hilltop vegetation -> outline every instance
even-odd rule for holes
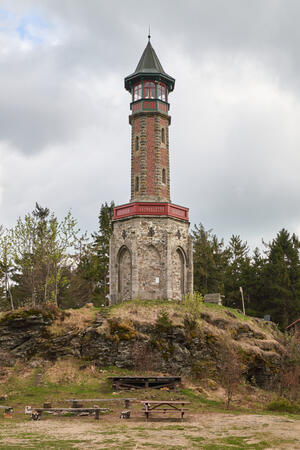
[[[89,236],[79,231],[77,222],[70,212],[60,221],[52,211],[37,204],[34,210],[23,218],[19,218],[15,227],[6,231],[0,226],[0,310],[12,309],[24,306],[39,306],[50,302],[63,309],[79,307],[90,301],[96,306],[107,304],[108,286],[109,241],[112,230],[111,222],[114,203],[103,204],[100,209],[98,230]],[[201,224],[191,229],[194,245],[194,280],[195,290],[201,294],[219,292],[225,296],[225,305],[236,308],[241,307],[240,287],[243,288],[247,314],[258,317],[269,314],[272,321],[278,324],[282,329],[300,316],[300,278],[299,239],[283,228],[270,243],[264,245],[264,253],[257,249],[251,254],[248,245],[238,236],[233,235],[227,245],[210,230],[206,230]]]
[[[0,337],[2,344],[0,359],[4,363],[9,360],[13,366],[17,360],[31,362],[55,361],[67,357],[88,361],[98,367],[116,366],[123,369],[151,371],[165,373],[175,373],[199,380],[214,380],[219,383],[225,349],[231,348],[230,358],[238,357],[242,368],[243,379],[255,386],[268,387],[278,371],[284,350],[282,334],[272,323],[242,315],[238,311],[215,305],[203,304],[197,296],[195,300],[187,299],[182,303],[162,301],[131,301],[109,308],[95,308],[92,304],[80,309],[62,311],[53,307],[24,309],[3,313],[0,318]]]

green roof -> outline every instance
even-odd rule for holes
[[[157,56],[155,51],[152,46],[149,39],[148,43],[142,55],[140,60],[134,73],[135,73],[147,72],[145,73],[154,72],[161,74],[165,74],[165,73],[161,64]]]
[[[149,38],[147,45],[145,49],[135,70],[135,72],[125,78],[125,88],[130,90],[130,83],[138,77],[145,75],[149,76],[154,75],[158,75],[158,77],[165,80],[168,84],[170,90],[173,90],[175,81],[175,79],[168,75],[164,70],[153,47],[152,46]]]

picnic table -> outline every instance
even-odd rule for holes
[[[187,409],[185,409],[185,405],[191,403],[188,401],[179,401],[161,400],[157,401],[149,400],[144,400],[140,402],[144,405],[143,410],[146,416],[146,420],[148,420],[150,413],[161,413],[165,414],[167,411],[170,412],[175,412],[180,413],[181,419],[182,420],[183,420],[184,414]]]

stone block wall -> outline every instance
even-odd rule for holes
[[[138,216],[116,221],[113,225],[113,233],[110,244],[110,300],[112,304],[131,299],[181,299],[184,294],[193,291],[193,276],[192,243],[189,233],[189,226],[188,222],[168,217],[149,216],[145,217]]]

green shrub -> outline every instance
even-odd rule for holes
[[[172,322],[167,311],[164,309],[163,309],[158,312],[156,323],[156,327],[161,331],[167,331],[171,329],[172,327]]]
[[[284,412],[298,414],[300,413],[300,405],[297,403],[293,403],[284,398],[281,398],[276,400],[272,401],[267,404],[266,405],[266,410],[271,411]]]
[[[128,340],[135,339],[139,337],[139,334],[135,329],[134,325],[132,321],[127,319],[123,320],[120,318],[114,317],[107,319],[109,326],[109,330],[110,332],[108,338],[113,341],[119,342],[121,340]]]
[[[192,293],[190,293],[185,295],[183,300],[184,304],[185,307],[188,314],[191,315],[194,320],[197,320],[201,318],[201,315],[203,303],[203,297],[200,293],[196,292]]]

